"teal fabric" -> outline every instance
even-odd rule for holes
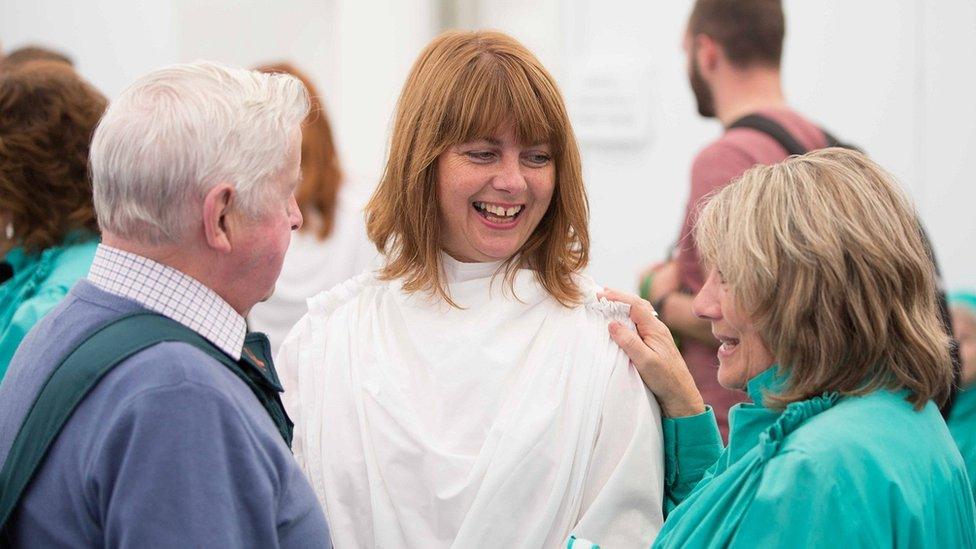
[[[706,406],[706,411],[698,415],[678,418],[666,418],[662,421],[665,447],[665,504],[664,513],[665,517],[682,501],[689,495],[707,471],[718,459],[723,449],[721,436],[713,410],[710,406]]]
[[[35,254],[26,254],[22,248],[15,248],[9,251],[5,259],[13,268],[13,277],[0,285],[0,380],[4,375],[14,353],[23,338],[38,321],[61,301],[77,281],[87,275],[97,247],[97,239],[89,238],[85,239],[75,235],[65,245],[50,248]]]
[[[976,498],[976,386],[971,386],[958,393],[948,421],[948,427],[966,465],[974,496]]]
[[[920,411],[915,411],[902,392],[877,391],[861,397],[840,398],[833,393],[790,404],[782,412],[762,406],[764,397],[781,387],[784,379],[774,367],[751,380],[748,389],[755,403],[736,405],[730,415],[730,441],[727,447],[691,493],[669,515],[654,547],[976,547],[976,513],[964,464],[935,405],[930,402]]]
[[[568,538],[566,548],[569,549],[600,549],[600,546],[594,543],[582,538],[578,538],[574,535],[572,535]]]
[[[947,296],[948,302],[950,306],[960,306],[967,307],[976,314],[976,292],[959,290],[951,293]]]

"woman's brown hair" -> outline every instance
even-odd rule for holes
[[[926,249],[916,212],[889,174],[861,153],[834,147],[795,157],[774,166],[756,166],[715,195],[702,210],[694,232],[706,265],[720,271],[737,305],[750,314],[762,339],[782,368],[789,370],[787,390],[769,399],[780,406],[827,392],[858,396],[880,388],[910,390],[909,400],[919,409],[930,399],[941,405],[949,395],[952,379],[949,342],[937,309],[934,265]]]
[[[81,229],[97,234],[88,167],[89,146],[94,129],[107,105],[106,99],[65,63],[52,61],[32,61],[0,71],[0,211],[12,225],[14,243],[33,253],[61,244],[70,232]]]
[[[509,36],[496,32],[450,32],[439,35],[425,48],[411,70],[398,102],[386,167],[381,180],[366,209],[368,235],[387,259],[379,275],[384,279],[403,278],[406,291],[432,291],[453,304],[444,285],[440,260],[441,240],[437,194],[436,158],[451,145],[490,137],[506,123],[514,122],[517,140],[522,143],[546,142],[551,146],[555,167],[555,188],[549,208],[525,244],[505,263],[509,284],[520,267],[534,270],[540,283],[555,299],[568,306],[579,301],[581,294],[572,276],[587,265],[589,248],[588,209],[577,143],[561,96],[553,78],[526,48]]]
[[[302,158],[301,162],[302,180],[296,192],[296,201],[306,221],[301,230],[314,229],[319,240],[327,238],[333,230],[339,189],[342,179],[342,174],[330,124],[320,97],[316,89],[307,76],[289,63],[282,62],[260,66],[257,70],[268,73],[287,73],[301,80],[308,91],[310,102],[310,110],[302,128]]]

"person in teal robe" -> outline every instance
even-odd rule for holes
[[[965,462],[973,489],[974,496],[976,496],[976,291],[957,291],[948,296],[955,338],[959,346],[962,367],[961,386],[947,422],[951,433]]]
[[[38,253],[29,253],[19,246],[7,252],[5,260],[12,268],[13,277],[0,285],[0,378],[1,380],[13,355],[23,337],[37,322],[60,302],[75,283],[86,275],[94,257],[98,242],[94,235],[82,233],[61,245],[48,248]]]
[[[0,253],[12,276],[0,284],[0,380],[4,374],[17,347],[36,322],[57,305],[76,281],[86,275],[94,256],[98,235],[87,163],[91,137],[107,103],[103,95],[82,79],[68,63],[44,60],[5,65],[0,72]]]
[[[696,315],[709,321],[719,342],[717,378],[724,387],[746,390],[753,401],[731,409],[729,444],[723,449],[712,412],[704,403],[662,323],[645,300],[610,291],[605,297],[629,303],[637,333],[618,323],[610,326],[611,335],[625,350],[660,403],[664,416],[667,519],[653,547],[976,547],[976,515],[967,470],[937,407],[948,398],[953,378],[949,347],[935,301],[935,276],[912,207],[889,175],[863,154],[841,149],[824,149],[771,166],[757,166],[717,194],[702,208],[694,234],[711,274],[693,303]]]

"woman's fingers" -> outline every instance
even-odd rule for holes
[[[669,329],[657,318],[657,314],[649,302],[634,295],[606,288],[602,295],[609,300],[629,304],[630,308],[629,316],[636,326],[640,337],[646,344],[651,345],[656,342],[665,341],[670,344],[673,340]]]
[[[607,288],[599,296],[603,297],[611,301],[623,303],[630,305],[630,318],[636,324],[653,322],[657,318],[657,314],[649,302],[635,295]]]
[[[666,416],[677,417],[697,414],[704,410],[702,399],[666,326],[656,318],[651,305],[645,300],[633,295],[607,288],[601,295],[609,300],[629,304],[632,318],[637,328],[636,332],[616,321],[609,323],[610,336],[632,361],[645,385],[657,398]]]
[[[603,297],[609,300],[628,304],[634,306],[639,303],[646,303],[648,302],[635,295],[608,288],[604,288],[604,290],[597,295]]]
[[[609,326],[611,338],[616,342],[635,365],[640,365],[651,364],[653,361],[650,350],[646,344],[635,331],[629,329],[618,322],[612,321]],[[637,369],[642,372],[643,378],[643,372],[646,368],[639,368]]]

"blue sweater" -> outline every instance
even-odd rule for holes
[[[270,417],[247,386],[227,368],[195,348],[182,343],[160,343],[124,361],[99,382],[65,425],[10,521],[9,528],[17,547],[331,547],[328,528],[319,504]],[[16,433],[42,385],[64,355],[98,324],[141,308],[137,303],[109,294],[83,280],[24,339],[0,387],[0,462],[5,461]]]

